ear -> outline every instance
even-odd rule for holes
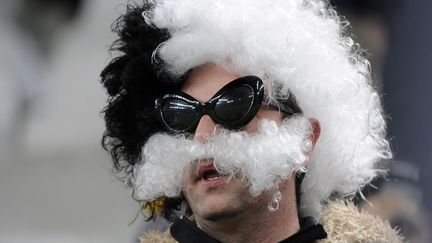
[[[311,150],[307,152],[306,157],[307,155],[307,158],[305,162],[305,166],[307,167],[308,163],[313,152],[316,144],[320,135],[321,131],[321,129],[320,124],[318,120],[314,118],[309,118],[310,124],[311,122],[312,130],[311,141],[312,145]]]
[[[321,131],[321,129],[320,124],[318,120],[314,118],[309,118],[309,120],[311,124],[313,131],[312,137],[311,140],[312,144],[312,148],[311,150],[313,151],[316,144],[320,135]]]

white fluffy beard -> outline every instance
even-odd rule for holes
[[[204,143],[197,142],[182,136],[173,136],[165,134],[157,134],[151,137],[143,148],[141,161],[135,166],[132,181],[135,199],[151,201],[161,197],[176,197],[180,195],[182,188],[184,170],[188,169],[200,159],[214,158],[214,167],[221,174],[231,177],[235,175],[247,183],[250,194],[256,197],[264,191],[277,190],[279,182],[287,179],[296,171],[305,169],[306,154],[312,149],[311,139],[311,126],[309,120],[303,117],[298,116],[285,119],[279,126],[275,121],[263,120],[259,122],[257,133],[249,134],[243,131],[232,131],[225,129],[221,129]]]

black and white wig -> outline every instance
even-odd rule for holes
[[[362,57],[360,48],[351,38],[345,35],[347,25],[325,1],[316,0],[147,0],[142,7],[129,7],[127,13],[119,20],[116,30],[120,38],[113,46],[120,54],[102,71],[102,81],[108,91],[109,103],[104,111],[107,128],[103,141],[106,148],[111,151],[116,168],[130,174],[136,198],[149,201],[162,197],[175,198],[181,195],[181,178],[179,174],[192,159],[210,155],[220,162],[216,165],[220,171],[231,172],[240,169],[250,184],[251,195],[257,196],[263,191],[276,189],[279,181],[289,177],[293,171],[305,170],[305,154],[311,146],[307,138],[311,131],[307,118],[314,117],[321,123],[321,136],[308,162],[306,175],[301,187],[301,214],[319,217],[323,203],[332,195],[349,196],[357,192],[381,172],[377,167],[378,161],[392,157],[385,135],[385,122],[378,94],[371,86],[369,61]],[[277,157],[273,170],[265,170],[266,176],[257,175],[251,168],[259,165],[258,159],[252,165],[247,163],[251,158],[274,161],[274,157],[259,157],[258,153],[230,163],[226,153],[217,154],[214,146],[222,148],[222,139],[235,145],[243,137],[251,139],[241,132],[222,131],[212,142],[211,148],[205,146],[197,148],[185,137],[174,137],[164,133],[153,112],[154,98],[171,90],[179,89],[188,71],[208,63],[212,63],[226,68],[239,75],[255,75],[261,77],[267,86],[269,95],[278,100],[286,98],[293,93],[304,114],[286,119],[280,127],[266,120],[260,124],[262,136],[253,136],[254,143]],[[272,137],[282,134],[277,140],[266,140],[266,134]],[[287,152],[282,150],[289,144],[295,149]],[[167,151],[174,151],[172,155],[167,155]]]

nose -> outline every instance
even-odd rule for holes
[[[199,142],[204,143],[213,135],[215,134],[217,128],[216,124],[209,115],[205,115],[203,116],[202,116],[199,122],[194,135],[194,140]]]

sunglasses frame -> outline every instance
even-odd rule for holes
[[[259,77],[253,76],[245,76],[234,80],[224,86],[208,101],[203,103],[196,100],[196,99],[184,92],[180,91],[170,94],[166,94],[160,97],[155,100],[155,108],[159,118],[166,128],[170,131],[176,133],[180,133],[191,132],[195,130],[202,116],[208,115],[217,123],[229,129],[238,129],[244,126],[251,121],[258,111],[261,105],[264,95],[264,86],[263,82]],[[246,114],[241,120],[233,122],[228,122],[218,117],[214,111],[214,108],[220,98],[227,93],[238,87],[249,87],[253,92],[253,99],[249,109]],[[165,101],[171,98],[180,99],[195,107],[197,111],[197,119],[188,127],[182,130],[178,130],[173,128],[165,121],[162,108]]]

